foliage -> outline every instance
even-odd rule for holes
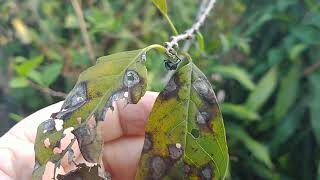
[[[320,7],[318,0],[242,0],[236,1],[219,1],[213,12],[201,30],[204,41],[204,50],[199,50],[198,44],[191,46],[189,53],[193,55],[194,62],[206,75],[212,83],[219,99],[228,105],[226,110],[221,109],[224,114],[230,157],[228,178],[237,179],[315,179],[320,177],[319,134],[319,94],[317,90],[320,79],[318,67],[320,56],[319,46],[320,20]],[[10,113],[24,116],[42,107],[63,99],[49,95],[38,89],[46,87],[63,92],[70,92],[80,72],[90,66],[89,54],[84,44],[76,15],[70,2],[66,1],[11,1],[4,1],[0,6],[0,85],[1,89],[0,124],[2,133],[14,122],[8,119]],[[142,0],[128,1],[93,1],[83,1],[82,6],[90,38],[97,57],[125,50],[142,48],[149,44],[167,41],[171,33],[167,24],[153,5]],[[182,31],[190,26],[198,10],[198,1],[185,0],[183,1],[168,1],[167,7],[168,13],[178,30]],[[146,63],[149,70],[149,90],[160,91],[168,79],[165,75],[165,70],[158,55],[150,53],[150,60]],[[227,68],[239,67],[247,76],[245,81],[239,80],[241,76],[227,74],[215,69],[218,65]],[[16,70],[21,64],[42,57],[42,63],[33,63],[25,70]],[[249,78],[255,86],[247,84]],[[43,76],[51,80],[43,82]],[[218,95],[225,94],[224,98]]]

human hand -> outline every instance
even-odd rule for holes
[[[103,163],[105,168],[112,176],[112,180],[125,180],[134,179],[144,140],[144,132],[145,124],[153,105],[157,95],[157,93],[151,92],[147,92],[145,96],[141,99],[139,103],[135,105],[127,105],[124,109],[124,101],[117,101],[114,112],[108,112],[107,114],[108,120],[103,121],[103,127],[102,125],[104,142]],[[40,110],[29,116],[14,126],[4,135],[0,139],[0,180],[18,179],[17,180],[31,179],[31,177],[34,165],[34,146],[37,128],[40,123],[48,119],[52,113],[59,111],[62,104],[61,102]],[[73,168],[74,165],[68,163],[66,158],[64,158],[61,163],[61,168],[58,169],[57,173],[63,174]],[[79,151],[77,142],[73,146],[76,164],[77,163],[85,162]],[[49,179],[53,177],[53,171],[50,170],[45,173],[44,179]]]

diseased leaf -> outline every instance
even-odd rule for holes
[[[319,121],[320,113],[320,72],[316,72],[312,74],[308,77],[308,78],[310,93],[311,98],[310,99],[310,105],[309,103],[311,121],[313,132],[318,144],[320,144],[320,119]]]
[[[94,167],[89,167],[85,164],[83,163],[77,165],[77,169],[72,171],[71,171],[65,175],[58,175],[57,178],[59,180],[90,180],[88,179],[97,180],[107,180],[111,178],[109,178],[105,179],[99,176],[98,175],[99,166],[97,165],[92,166]]]
[[[221,106],[221,110],[223,114],[227,114],[243,120],[248,121],[252,121],[259,120],[260,118],[258,114],[256,112],[252,111],[244,105],[233,104],[229,103],[224,103],[219,106]]]
[[[277,82],[277,69],[278,68],[274,67],[270,69],[264,77],[260,80],[255,89],[249,96],[246,103],[247,107],[254,111],[258,111],[261,107],[268,99],[273,92],[276,86]]]
[[[146,92],[147,78],[147,71],[145,65],[147,51],[154,47],[153,45],[143,49],[119,53],[99,58],[96,65],[89,68],[80,74],[78,81],[73,89],[68,95],[62,106],[60,111],[51,115],[52,119],[44,122],[39,126],[37,134],[35,148],[37,167],[34,171],[34,180],[42,176],[44,168],[47,162],[51,161],[58,167],[61,159],[69,149],[61,153],[53,153],[55,148],[60,146],[60,140],[65,136],[64,131],[70,127],[78,142],[81,153],[87,162],[101,164],[102,149],[103,141],[101,135],[101,122],[105,119],[106,112],[113,109],[113,103],[120,99],[125,99],[128,103],[133,104],[137,103]],[[57,128],[57,122],[62,122],[61,128]]]
[[[152,1],[157,8],[164,14],[167,14],[167,4],[166,0],[152,0]]]
[[[137,174],[135,179],[224,179],[228,165],[228,152],[223,121],[217,102],[216,97],[210,83],[202,72],[192,63],[188,63],[177,70],[168,83],[163,91],[159,95],[150,114],[146,128],[145,140]]]
[[[236,80],[242,85],[246,88],[250,90],[254,90],[255,86],[255,85],[251,79],[248,73],[239,67],[235,66],[214,66],[212,69],[212,71],[223,75],[224,76],[228,78],[231,78]]]

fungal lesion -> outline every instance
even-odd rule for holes
[[[212,105],[217,104],[216,97],[211,85],[209,81],[205,78],[197,78],[194,82],[193,80],[192,86],[202,99],[208,103],[208,104]]]

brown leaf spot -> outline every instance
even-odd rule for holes
[[[156,157],[151,158],[150,162],[150,166],[151,174],[152,179],[160,179],[165,175],[168,168],[167,165],[166,160],[159,156],[154,156]]]
[[[77,120],[79,124],[81,124],[82,118],[81,117],[77,117],[76,120]]]
[[[151,137],[150,135],[146,133],[145,136],[145,138],[142,152],[146,152],[149,151],[152,147],[153,146],[152,142]]]
[[[211,167],[208,165],[205,166],[200,170],[199,175],[200,179],[203,180],[211,180],[213,176],[213,173]]]
[[[181,145],[180,143],[180,148],[177,148],[176,144],[171,144],[167,146],[169,147],[168,148],[170,159],[175,161],[181,158],[182,154],[183,154],[183,150],[181,146]]]
[[[172,97],[176,97],[178,93],[179,89],[179,77],[175,74],[174,74],[167,84],[164,90],[160,93],[159,97],[164,100],[168,99]]]
[[[140,82],[140,77],[137,72],[136,72],[132,70],[127,70],[129,71],[126,71],[124,78],[124,85],[129,88],[130,88],[136,85]]]
[[[211,86],[211,85],[207,79],[203,79],[199,78],[200,79],[195,80],[192,84],[193,87],[204,101],[211,105],[216,104],[216,98],[213,90]]]
[[[214,112],[209,112],[202,110],[203,111],[198,111],[196,114],[195,120],[196,118],[196,124],[203,130],[208,131],[212,131],[211,123],[210,121],[212,120]]]
[[[55,121],[53,119],[49,119],[49,120],[44,121],[41,125],[44,130],[43,129],[43,133],[47,133],[52,132],[55,128]]]
[[[184,172],[186,176],[190,176],[192,173],[192,167],[187,164],[184,164]]]

